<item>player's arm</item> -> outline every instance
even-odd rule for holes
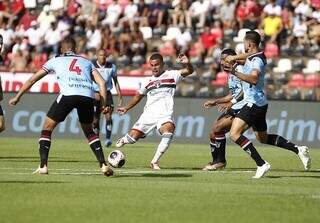
[[[93,79],[97,84],[99,87],[100,101],[103,114],[104,113],[108,111],[106,110],[110,108],[106,108],[106,92],[105,81],[100,74],[96,69],[93,69],[92,72]]]
[[[194,71],[194,69],[191,63],[190,62],[189,58],[185,55],[183,54],[179,54],[177,61],[181,63],[184,67],[185,68],[180,69],[181,75],[181,76],[185,77],[192,74]]]
[[[243,91],[242,91],[235,97],[233,97],[231,93],[223,97],[218,98],[213,100],[206,101],[203,106],[206,108],[210,108],[212,107],[220,104],[231,103],[231,106],[236,103],[240,101],[243,97]]]
[[[241,61],[245,61],[247,58],[248,57],[256,53],[241,53],[243,54],[231,55],[230,55],[225,58],[226,62],[230,63],[235,62]]]
[[[1,81],[1,77],[0,80],[0,101],[4,100],[3,99],[3,93]]]
[[[113,79],[117,93],[118,97],[118,107],[121,107],[122,105],[123,100],[120,87],[117,76],[114,76]]]
[[[45,69],[41,69],[37,72],[26,81],[20,89],[18,93],[12,98],[9,101],[9,105],[12,106],[16,105],[19,101],[23,94],[31,88],[35,83],[49,73],[47,72],[49,71],[43,70]]]
[[[129,101],[127,105],[123,107],[119,107],[117,110],[120,115],[124,115],[126,113],[137,104],[139,103],[144,96],[144,95],[139,93],[138,91],[133,98]]]
[[[260,72],[258,69],[253,69],[251,73],[248,75],[240,72],[236,70],[232,71],[232,74],[239,78],[241,80],[250,84],[255,85],[257,84],[258,80],[258,79]]]

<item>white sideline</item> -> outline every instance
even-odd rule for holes
[[[212,171],[192,170],[168,170],[164,169],[157,171],[151,170],[123,169],[114,169],[115,173],[116,174],[120,175],[129,174],[163,174],[197,174],[201,173],[205,174],[220,173],[251,173],[255,171],[247,170],[226,170]],[[51,175],[99,175],[101,174],[99,170],[87,169],[49,169],[50,176]],[[22,170],[29,171],[27,172],[0,172],[0,175],[7,174],[22,175],[26,174],[30,174],[36,169],[28,168],[16,168],[4,167],[0,167],[0,170],[18,170],[16,171]],[[60,171],[64,171],[62,172],[58,172]]]

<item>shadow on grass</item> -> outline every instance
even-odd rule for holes
[[[14,180],[10,181],[0,181],[0,184],[58,184],[67,183],[69,182],[53,181],[19,181]]]
[[[301,175],[297,175],[295,176],[265,176],[265,178],[270,178],[274,179],[281,178],[307,178],[320,179],[320,176],[315,176]]]
[[[143,177],[160,178],[176,178],[187,177],[191,177],[194,175],[190,174],[167,174],[151,173],[147,173],[143,174],[124,174],[116,175],[112,176],[112,178],[116,178],[131,177]]]

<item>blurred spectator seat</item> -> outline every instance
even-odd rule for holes
[[[237,36],[233,38],[234,42],[240,43],[238,42],[243,42],[245,35],[247,31],[250,31],[250,29],[240,29]]]
[[[307,64],[307,67],[303,69],[303,73],[309,74],[311,73],[315,73],[320,71],[320,61],[317,59],[310,59]]]
[[[296,89],[292,89],[289,93],[289,98],[292,100],[301,100],[301,94],[300,90],[295,88]]]
[[[299,71],[303,69],[304,67],[304,62],[302,58],[296,58],[298,59],[294,59],[292,65],[293,63],[293,69],[297,71]]]
[[[199,97],[210,97],[210,92],[209,87],[205,86],[203,87],[202,87],[197,91],[196,95]]]
[[[178,36],[181,35],[181,30],[177,27],[169,27],[167,30],[166,35],[162,37],[162,40],[165,41],[170,41],[175,39],[177,35]]]
[[[228,74],[225,72],[219,72],[217,75],[216,80],[213,80],[211,83],[212,86],[215,87],[223,87],[227,85],[228,81]]]
[[[141,32],[143,36],[143,39],[148,40],[146,39],[151,39],[152,37],[152,28],[150,27],[140,27],[139,29]]]
[[[310,89],[306,91],[304,95],[304,100],[311,101],[317,100],[316,99],[316,91],[314,89]]]
[[[289,87],[292,88],[296,88],[303,87],[304,85],[304,76],[303,74],[297,73],[298,74],[293,74],[291,77],[291,79],[288,84]]]
[[[265,51],[264,51],[267,58],[269,58],[278,57],[279,55],[279,49],[277,45],[278,44],[272,43],[267,43],[265,49]]]
[[[304,87],[307,88],[316,88],[320,86],[320,79],[319,75],[315,74],[310,74],[312,75],[307,75],[305,79]]]
[[[292,63],[290,59],[286,58],[281,58],[278,62],[277,67],[275,67],[274,66],[273,71],[279,73],[283,73],[289,71],[293,70],[292,69]]]
[[[274,95],[274,99],[281,100],[285,100],[286,98],[286,93],[282,88],[280,89],[276,91],[275,91]]]

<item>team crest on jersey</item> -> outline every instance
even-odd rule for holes
[[[156,80],[155,83],[154,83],[156,88],[159,88],[161,84],[161,80]]]

